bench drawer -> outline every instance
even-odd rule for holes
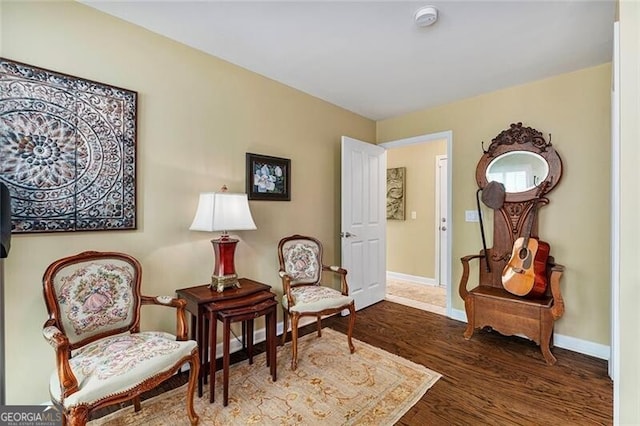
[[[473,299],[474,311],[474,326],[478,328],[489,326],[503,335],[510,335],[523,334],[538,343],[540,343],[541,323],[541,307],[524,303],[518,303],[508,299],[502,300],[494,298],[474,295]]]

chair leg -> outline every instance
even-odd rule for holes
[[[348,344],[350,349],[350,353],[354,353],[355,349],[355,348],[352,342],[352,333],[356,318],[355,305],[353,301],[349,306],[349,318],[348,335],[347,333],[348,340]]]
[[[87,406],[77,406],[70,410],[66,419],[66,424],[69,426],[84,426],[88,422],[89,414],[89,410]]]
[[[139,412],[141,409],[141,405],[140,396],[137,396],[133,398],[134,410],[134,412]]]
[[[199,380],[200,360],[199,355],[197,350],[193,353],[193,357],[189,361],[190,369],[187,393],[187,412],[190,422],[192,426],[196,426],[199,421],[199,417],[194,409],[194,396],[196,388],[196,385]]]
[[[291,314],[291,330],[292,354],[291,369],[296,371],[297,365],[297,346],[298,328],[299,314],[295,312]]]
[[[317,321],[316,325],[317,329],[317,336],[320,337],[322,336],[321,328],[321,317],[319,314],[317,317]]]
[[[283,307],[282,312],[283,310],[283,331],[281,341],[281,345],[282,347],[285,343],[286,339],[288,330],[288,315],[289,317],[287,310]]]

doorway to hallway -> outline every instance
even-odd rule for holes
[[[452,131],[436,133],[378,144],[387,150],[387,169],[404,167],[405,181],[404,215],[400,220],[387,219],[386,300],[400,303],[428,311],[450,316],[451,310],[450,271],[450,244],[451,230],[449,217],[450,205],[450,174],[448,163],[452,140]]]

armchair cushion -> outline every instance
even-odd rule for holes
[[[350,304],[353,299],[351,296],[346,296],[334,289],[328,287],[312,285],[300,286],[291,288],[290,290],[294,303],[292,306],[288,307],[288,299],[285,294],[282,300],[282,304],[284,308],[294,312],[319,312],[328,309],[336,309]]]
[[[63,404],[66,408],[84,404],[91,404],[108,396],[115,395],[130,390],[146,380],[172,369],[180,359],[188,358],[196,347],[196,341],[177,341],[174,335],[164,332],[141,332],[139,333],[124,333],[100,339],[76,350],[69,362],[74,374],[78,380],[79,390],[65,398]],[[50,392],[52,397],[59,402],[62,400],[60,383],[58,374],[55,370],[50,379]]]

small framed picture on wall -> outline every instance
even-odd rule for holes
[[[291,197],[290,189],[291,163],[290,159],[269,156],[251,153],[246,153],[246,192],[249,200],[259,200],[290,201]]]

